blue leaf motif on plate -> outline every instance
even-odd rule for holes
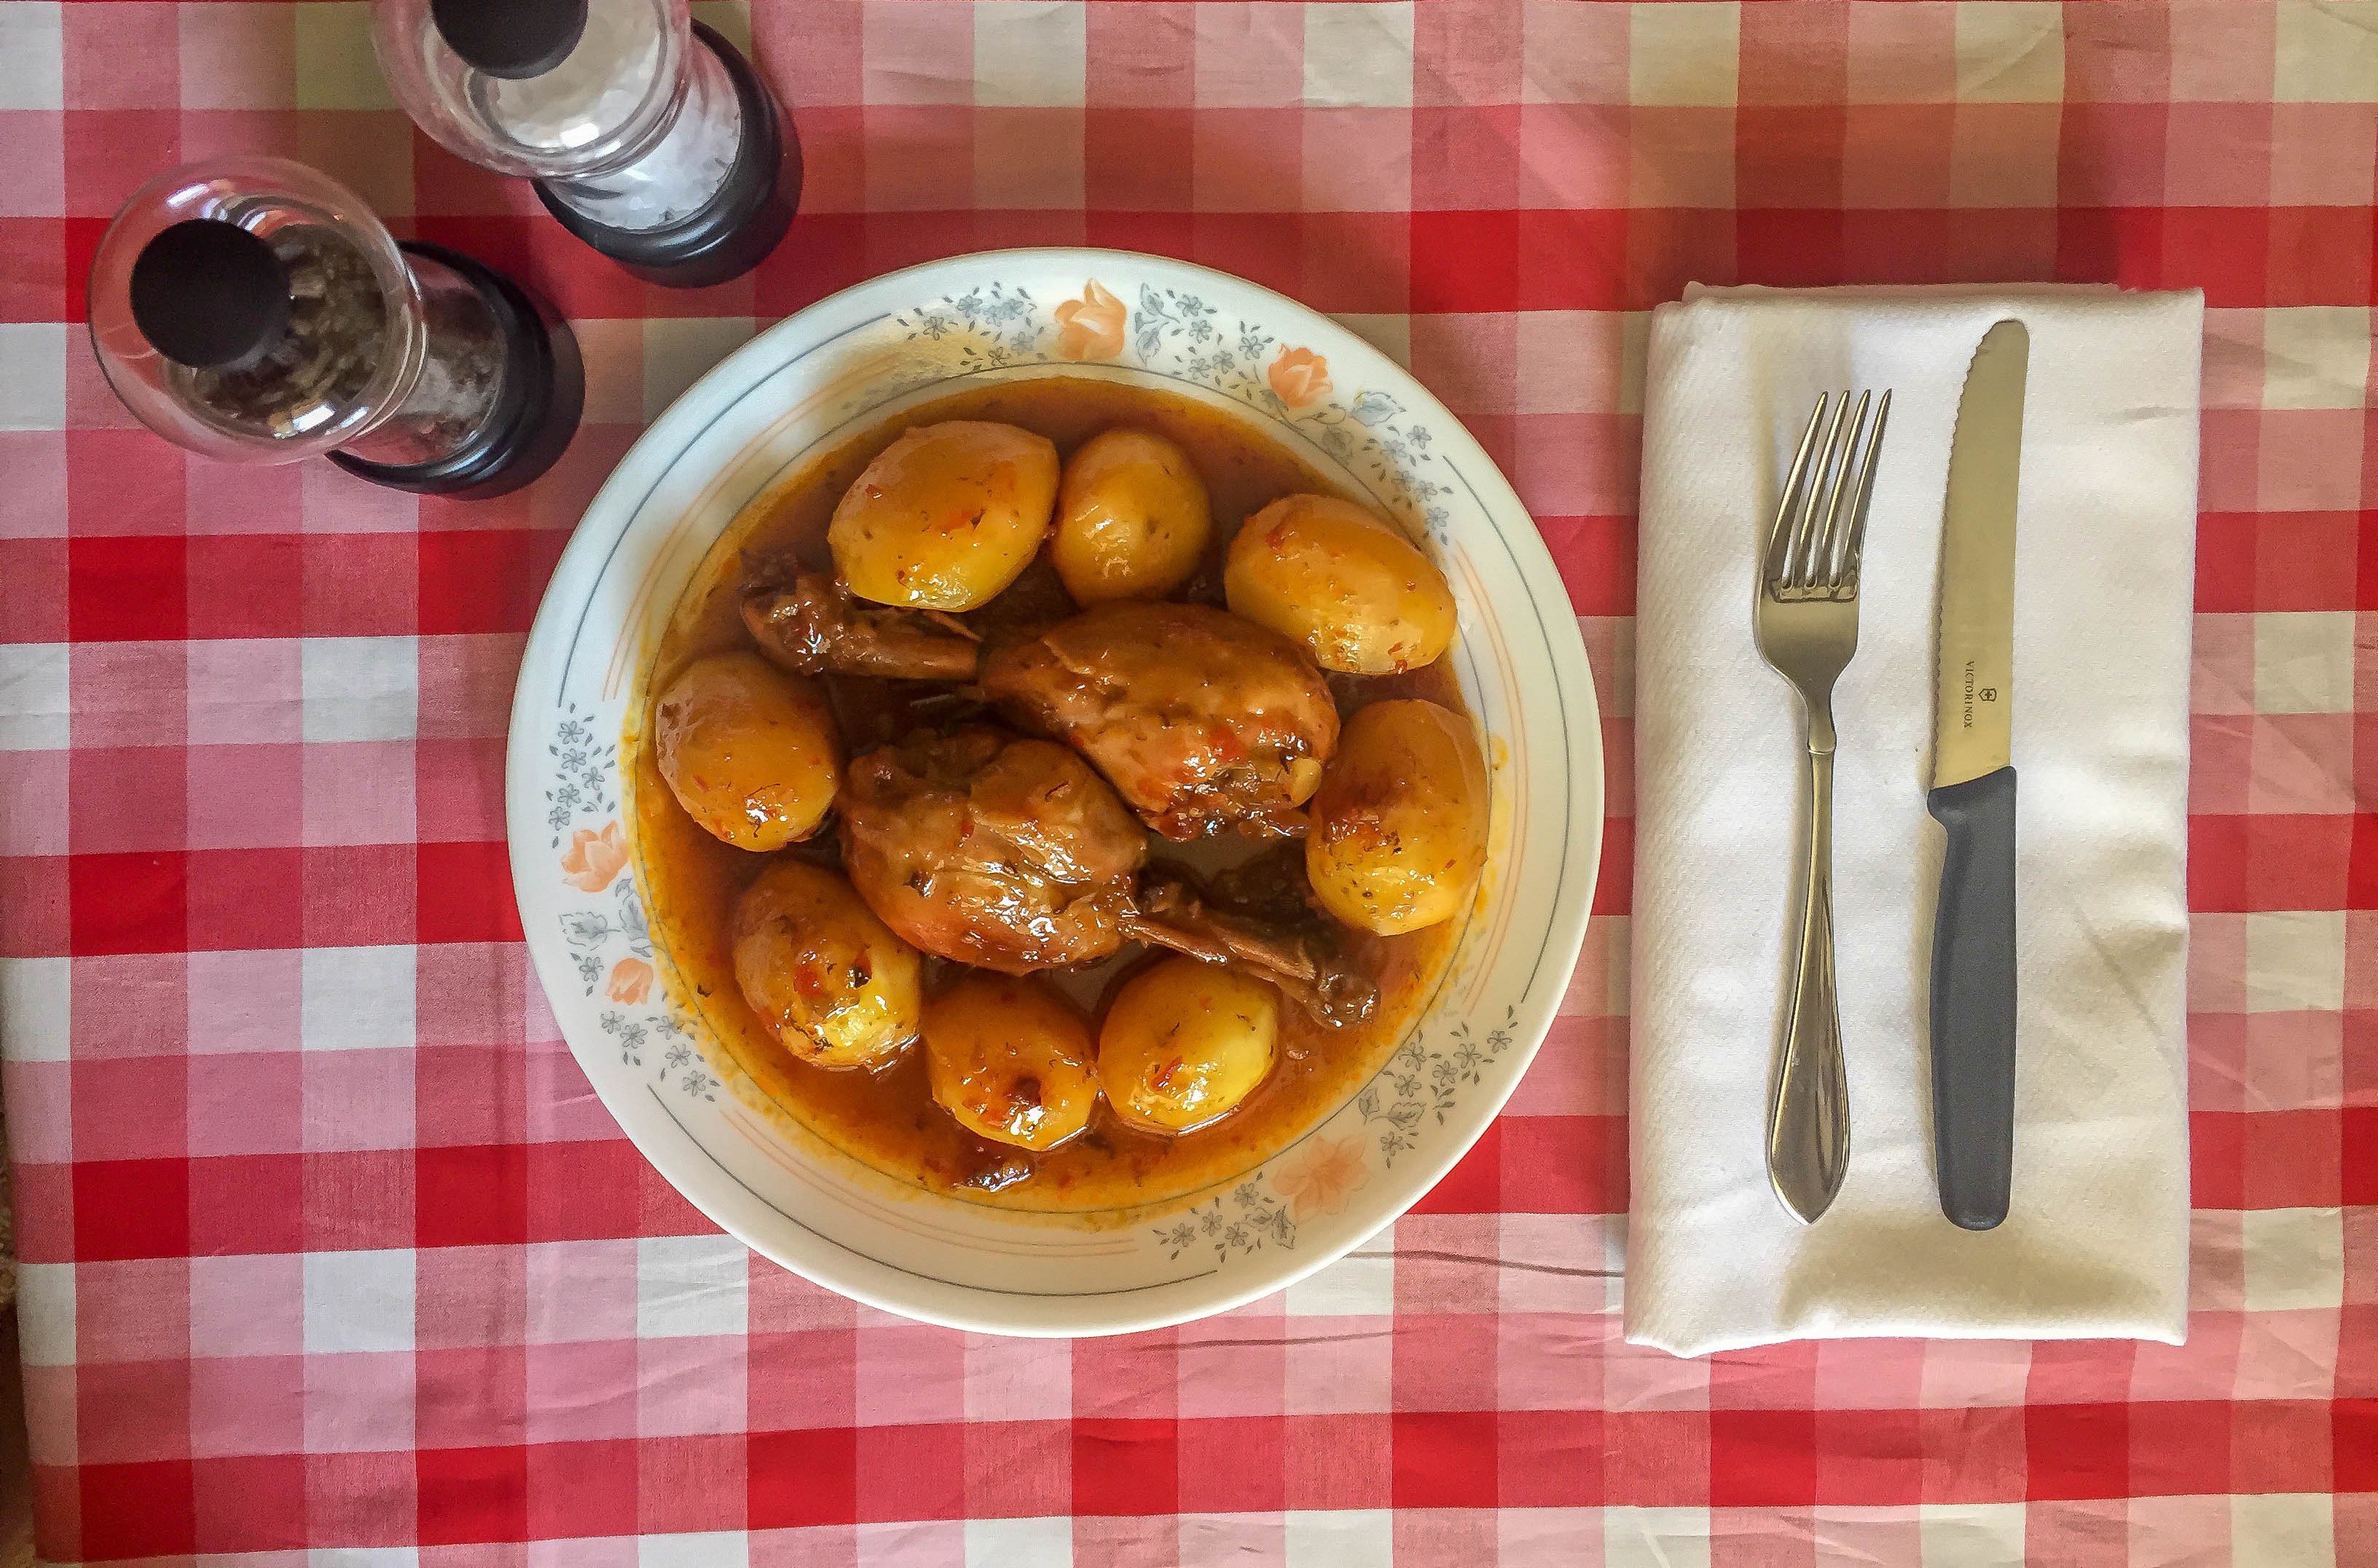
[[[580,911],[562,914],[560,922],[565,937],[572,946],[592,947],[600,945],[614,928],[607,915],[598,912]]]

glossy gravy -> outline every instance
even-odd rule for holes
[[[1283,1004],[1279,1059],[1267,1083],[1237,1111],[1208,1128],[1170,1140],[1124,1128],[1103,1103],[1086,1133],[1035,1157],[975,1139],[931,1101],[918,1048],[880,1071],[824,1071],[792,1058],[745,1004],[732,975],[730,923],[734,899],[767,861],[714,839],[681,811],[656,769],[644,710],[670,676],[699,655],[749,645],[737,609],[744,559],[789,552],[825,565],[824,531],[837,500],[870,461],[909,426],[955,418],[1006,421],[1048,436],[1065,453],[1098,431],[1123,424],[1158,431],[1195,458],[1211,495],[1217,534],[1207,564],[1183,595],[1219,603],[1219,558],[1243,517],[1282,494],[1340,490],[1249,421],[1183,397],[1106,380],[1057,376],[979,387],[907,411],[779,480],[738,517],[697,573],[648,671],[627,744],[635,869],[672,999],[704,1026],[694,1031],[725,1079],[746,1074],[770,1118],[786,1118],[895,1182],[1003,1208],[1117,1223],[1237,1179],[1332,1111],[1375,1072],[1440,981],[1459,921],[1404,937],[1357,937],[1352,953],[1381,989],[1374,1019],[1353,1030],[1328,1031]],[[862,752],[933,718],[927,688],[827,676],[849,750]],[[1388,696],[1420,696],[1461,708],[1448,660],[1409,675],[1375,680],[1331,677],[1343,713]],[[1089,1008],[1147,955],[1131,947],[1112,959],[1051,977]],[[1195,847],[1155,842],[1155,855],[1212,868],[1258,853],[1260,846],[1227,836]],[[1010,593],[1020,598],[1055,591],[1044,561]],[[1028,1160],[1030,1176],[993,1187],[985,1173]],[[795,852],[835,861],[831,830]],[[929,959],[928,993],[955,968]]]

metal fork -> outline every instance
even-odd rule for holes
[[[1801,438],[1783,489],[1765,553],[1755,615],[1756,642],[1768,663],[1794,687],[1800,700],[1807,732],[1806,855],[1796,960],[1771,1088],[1767,1137],[1768,1173],[1779,1199],[1804,1224],[1819,1219],[1839,1191],[1849,1157],[1849,1110],[1835,988],[1832,884],[1832,800],[1836,734],[1831,706],[1833,685],[1856,649],[1858,582],[1867,513],[1892,394],[1886,389],[1875,405],[1871,433],[1867,428],[1871,394],[1820,396]]]

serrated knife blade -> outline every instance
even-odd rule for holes
[[[1973,357],[1961,400],[1950,461],[1940,558],[1934,788],[1964,783],[2008,766],[2011,753],[2015,525],[2028,353],[2028,335],[2021,321],[2004,320],[1988,330]]]

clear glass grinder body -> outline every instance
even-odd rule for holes
[[[375,0],[374,46],[394,94],[418,125],[457,155],[492,170],[533,179],[548,211],[578,237],[651,281],[677,285],[714,283],[755,266],[782,236],[799,189],[798,145],[778,106],[749,61],[721,36],[691,21],[682,0]]]
[[[466,258],[431,247],[400,246],[354,193],[302,163],[240,156],[171,170],[146,183],[120,210],[95,253],[89,296],[93,348],[111,387],[147,426],[186,448],[228,462],[282,463],[323,453],[363,476],[416,490],[489,493],[524,482],[556,456],[577,421],[576,351],[566,329],[508,279]]]

